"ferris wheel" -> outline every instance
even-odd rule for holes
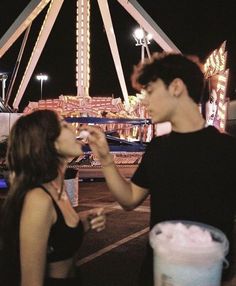
[[[13,102],[13,108],[17,109],[23,96],[32,75],[45,45],[58,15],[63,4],[64,0],[31,0],[27,6],[17,18],[0,40],[0,59],[24,31],[26,35],[31,24],[44,8],[48,7],[47,12],[40,30],[38,36],[17,92]],[[90,10],[91,0],[76,0],[76,10],[77,14],[76,25],[76,78],[77,96],[85,97],[89,95],[90,73]],[[154,21],[136,0],[116,0],[137,22],[143,29],[152,35],[154,41],[165,51],[181,52],[175,45]],[[128,98],[128,94],[122,67],[109,7],[108,0],[97,0],[102,17],[113,59],[124,99],[127,105],[129,105]]]

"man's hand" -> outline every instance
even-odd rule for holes
[[[113,164],[113,158],[110,152],[107,140],[106,139],[104,132],[98,127],[94,126],[88,126],[90,125],[83,127],[82,126],[81,130],[85,130],[90,133],[89,134],[87,138],[88,142],[89,145],[93,153],[100,161],[102,166],[105,167],[108,165]]]

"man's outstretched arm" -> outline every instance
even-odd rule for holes
[[[129,181],[121,175],[114,162],[111,154],[110,153],[109,148],[104,132],[97,127],[91,126],[87,126],[86,129],[89,132],[88,141],[90,147],[95,156],[97,156],[101,163],[104,176],[106,180],[108,186],[111,192],[120,205],[125,209],[130,210],[141,204],[143,200],[147,197],[149,193],[148,189],[140,187]]]

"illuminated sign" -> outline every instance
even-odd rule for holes
[[[226,94],[229,70],[227,68],[226,70],[227,53],[225,50],[225,41],[219,49],[214,50],[207,59],[204,65],[205,77],[208,79],[209,85],[210,100],[207,104],[206,120],[209,125],[213,125],[221,131],[225,130],[226,117],[227,113],[227,107],[228,99],[226,98]]]

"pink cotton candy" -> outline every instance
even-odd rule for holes
[[[90,134],[88,131],[84,130],[82,130],[79,134],[77,138],[80,139],[86,140]]]
[[[229,245],[227,238],[222,231],[212,226],[197,222],[189,221],[167,221],[156,224],[149,233],[149,240],[150,244],[153,249],[154,269],[154,279],[155,285],[163,285],[200,286],[221,286],[221,274],[223,262],[228,251]]]
[[[170,243],[173,247],[177,247],[182,246],[189,247],[210,246],[215,244],[217,242],[214,242],[209,231],[205,230],[198,226],[194,225],[187,226],[181,223],[171,224],[172,223],[168,223],[160,225],[160,232],[158,235],[158,241],[166,242]]]

